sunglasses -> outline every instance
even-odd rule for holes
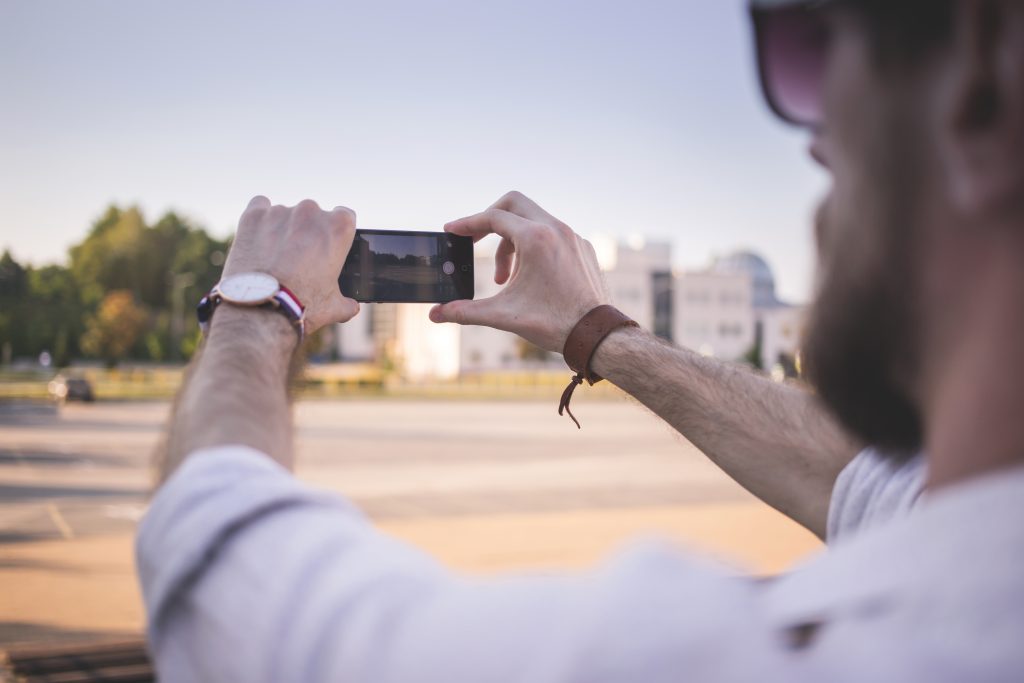
[[[751,0],[750,9],[754,30],[759,74],[762,90],[770,108],[781,119],[792,124],[813,129],[821,126],[823,116],[822,93],[825,67],[831,41],[829,26],[822,8],[837,4],[828,0]]]

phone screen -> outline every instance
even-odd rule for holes
[[[339,286],[343,294],[362,302],[407,302],[442,303],[458,299],[473,299],[473,243],[471,238],[436,232],[357,230],[353,244],[339,278]]]

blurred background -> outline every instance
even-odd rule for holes
[[[255,193],[289,205],[309,196],[327,208],[343,203],[358,212],[360,227],[429,230],[485,208],[508,190],[521,190],[596,244],[615,305],[670,342],[783,379],[797,376],[804,306],[814,286],[811,216],[827,182],[808,157],[805,137],[773,121],[759,94],[743,2],[575,1],[208,2],[3,0],[0,4],[0,563],[0,645],[129,637],[141,633],[142,615],[132,570],[131,537],[149,493],[148,463],[185,365],[200,341],[193,306],[218,278],[238,215]],[[431,325],[424,306],[367,305],[352,323],[324,330],[311,341],[297,409],[301,477],[353,497],[386,530],[423,546],[460,572],[559,571],[589,565],[635,535],[655,533],[732,560],[758,573],[776,573],[818,546],[813,537],[748,496],[666,426],[606,384],[578,392],[582,432],[554,412],[568,373],[561,359],[496,330]],[[477,245],[477,295],[493,293],[493,242]]]

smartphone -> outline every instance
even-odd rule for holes
[[[459,299],[472,299],[474,295],[473,239],[442,232],[398,231],[357,229],[352,247],[339,277],[339,287],[343,294],[360,302],[375,303],[395,302],[402,303],[444,303]]]

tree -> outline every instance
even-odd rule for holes
[[[762,363],[762,346],[760,338],[759,336],[749,349],[740,357],[739,361],[746,363],[756,369],[763,370]]]
[[[160,332],[170,359],[189,358],[194,352],[199,331],[194,312],[195,305],[218,281],[229,243],[225,241],[213,239],[203,230],[192,226],[174,213],[167,213],[153,228],[153,233],[163,235],[164,239],[173,240],[173,248],[166,250],[172,257],[167,263],[164,272],[165,292],[168,298],[161,306],[161,310],[167,310],[166,326]]]
[[[146,311],[137,304],[131,290],[115,290],[106,294],[96,313],[87,320],[86,330],[81,340],[81,346],[83,351],[95,357],[102,358],[109,367],[114,367],[134,346],[147,326],[148,318]]]
[[[112,362],[127,357],[160,361],[187,358],[194,352],[199,329],[193,313],[195,304],[217,281],[229,242],[215,239],[174,212],[165,213],[154,225],[147,224],[139,208],[110,206],[92,225],[84,239],[69,250],[69,265],[51,265],[39,268],[21,266],[8,251],[0,255],[0,357],[36,357],[42,350],[49,350],[59,365],[65,364],[81,352]],[[105,340],[110,321],[104,318],[104,311],[115,305],[123,307],[133,324],[141,319],[142,330],[123,329],[134,333],[126,345],[119,334],[114,343],[127,348],[108,351]]]
[[[545,362],[550,359],[551,354],[545,350],[540,348],[521,338],[516,338],[516,344],[517,354],[520,360],[529,361]]]
[[[36,354],[44,350],[50,351],[58,368],[66,366],[79,350],[79,342],[84,326],[84,309],[75,280],[69,269],[57,264],[29,270],[28,275],[30,309],[25,317],[25,326],[29,351]]]
[[[151,264],[144,247],[145,223],[141,212],[135,207],[122,211],[116,207],[110,207],[105,215],[93,227],[86,239],[70,249],[71,270],[81,289],[83,301],[91,308],[99,304],[106,292],[124,289],[141,298],[144,278],[151,275]]]
[[[194,349],[194,338],[198,330],[192,311],[196,303],[217,281],[229,243],[211,238],[203,229],[194,226],[173,211],[167,213],[150,227],[137,207],[122,209],[112,205],[93,226],[85,240],[71,249],[71,270],[82,293],[81,298],[87,310],[96,310],[105,293],[114,290],[127,290],[133,294],[137,303],[154,313],[138,345],[128,351],[134,357],[162,360],[188,358]]]
[[[26,269],[17,262],[6,249],[0,259],[0,352],[3,358],[20,355],[27,352],[24,327],[21,320],[27,308],[28,280]]]

